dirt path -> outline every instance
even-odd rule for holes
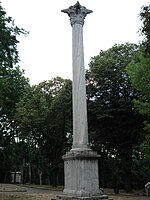
[[[13,184],[0,184],[0,193],[19,193],[17,194],[21,193],[34,194],[42,194],[55,193],[62,194],[62,191],[53,191],[46,189],[40,189],[29,187],[25,187]]]
[[[8,184],[0,184],[0,200],[11,200],[9,199],[18,200],[50,200],[56,198],[57,195],[61,195],[62,193],[62,191],[53,191],[49,189],[42,189],[32,188],[28,186],[29,187],[18,186],[20,185]],[[114,200],[150,200],[150,197],[143,196],[119,195],[115,195],[109,194],[111,195],[107,195]]]

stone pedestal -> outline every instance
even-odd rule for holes
[[[73,199],[78,199],[76,200],[85,199],[89,200],[94,199],[96,200],[101,199],[108,199],[108,195],[103,195],[101,190],[99,188],[98,164],[98,159],[99,155],[91,150],[86,150],[88,151],[72,151],[68,152],[65,156],[63,156],[65,168],[65,187],[63,193],[63,195],[57,196],[57,200],[60,199],[66,200]]]
[[[69,152],[62,158],[64,159],[65,171],[65,188],[63,192],[63,194],[67,196],[82,197],[98,196],[102,194],[100,190],[99,189],[98,170],[98,156],[95,152],[91,151],[71,151],[73,152]]]

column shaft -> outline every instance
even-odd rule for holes
[[[84,149],[88,147],[88,133],[87,116],[87,112],[86,93],[85,77],[84,58],[83,38],[83,28],[82,24],[74,23],[72,27],[72,57],[73,77],[73,149],[77,148]]]

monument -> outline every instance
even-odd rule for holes
[[[70,6],[68,9],[61,10],[69,15],[72,28],[72,59],[73,81],[73,142],[72,149],[63,156],[64,161],[65,175],[65,187],[62,195],[57,197],[57,199],[108,199],[107,195],[103,195],[101,190],[99,188],[98,165],[98,157],[97,153],[92,151],[89,145],[88,136],[87,112],[86,95],[85,73],[84,62],[83,34],[83,30],[84,20],[87,14],[89,14],[93,11],[86,9],[83,5],[82,7],[78,1],[74,6]]]

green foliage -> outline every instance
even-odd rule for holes
[[[28,84],[28,80],[23,76],[23,71],[18,68],[20,67],[13,66],[19,62],[19,57],[17,47],[18,42],[17,37],[18,35],[23,34],[27,34],[27,32],[23,29],[21,29],[16,26],[15,26],[14,22],[11,17],[7,17],[5,12],[1,5],[0,6],[0,89],[1,87],[0,94],[0,108],[1,115],[7,115],[7,118],[11,117],[14,115],[14,111],[16,106],[16,102],[18,102],[19,98],[23,91],[26,84],[27,85]]]
[[[146,5],[148,6],[143,6],[140,14],[140,18],[142,22],[143,23],[141,28],[140,30],[144,37],[144,39],[143,43],[146,54],[150,54],[150,19],[149,21],[150,17],[150,5]]]
[[[92,79],[90,77],[91,85],[96,88],[94,88],[94,92],[99,92],[95,95],[94,93],[95,100],[101,101],[101,105],[106,108],[112,106],[112,107],[120,105],[123,106],[123,100],[125,104],[125,106],[132,100],[134,95],[137,95],[136,90],[133,94],[132,90],[134,90],[131,85],[127,74],[125,70],[125,65],[126,67],[133,57],[133,56],[136,57],[138,53],[138,46],[133,44],[128,44],[124,45],[116,45],[106,51],[101,51],[99,55],[91,59],[90,66],[91,73]],[[94,80],[94,85],[93,83]],[[90,83],[88,86],[89,87]],[[92,97],[91,95],[90,98]]]
[[[15,69],[12,68],[8,69],[6,74],[1,74],[0,85],[1,90],[0,91],[0,97],[1,115],[4,114],[8,115],[6,116],[8,117],[12,117],[14,114],[16,106],[16,104],[19,100],[24,90],[24,89],[28,83],[28,80],[23,76],[23,72],[18,68],[20,67],[16,67]]]
[[[145,127],[145,131],[146,129],[149,133],[150,131],[150,19],[149,21],[150,15],[150,5],[146,6],[143,6],[142,10],[140,14],[141,20],[143,23],[141,30],[142,34],[145,36],[144,40],[142,44],[141,51],[138,61],[134,60],[131,62],[127,68],[127,71],[131,78],[133,86],[141,92],[141,97],[136,100],[135,100],[134,104],[137,109],[142,115],[146,116]]]
[[[71,104],[72,106],[71,99],[72,95],[71,94],[71,80],[65,80],[59,77],[54,78],[54,79],[40,83],[39,85],[32,86],[27,88],[22,98],[18,104],[17,109],[16,118],[19,124],[19,131],[20,133],[19,138],[21,139],[30,141],[30,146],[33,145],[33,147],[38,147],[47,162],[48,168],[46,171],[50,173],[52,171],[53,174],[58,171],[61,165],[62,161],[62,157],[65,153],[70,147],[70,135],[72,132],[72,125],[71,120],[72,116],[71,111]],[[31,161],[31,165],[33,164]]]
[[[133,174],[133,178],[134,184],[141,188],[143,188],[143,185],[149,181],[150,173],[149,167],[150,165],[150,135],[147,135],[143,141],[140,145],[138,151],[137,150],[133,152],[133,168],[132,170]]]
[[[92,58],[90,64],[90,69],[87,73],[87,92],[89,116],[89,123],[90,139],[92,147],[102,155],[105,151],[107,154],[106,159],[109,159],[109,156],[116,158],[116,162],[121,163],[118,167],[119,175],[115,174],[115,177],[121,176],[121,180],[124,180],[120,185],[124,186],[124,189],[131,190],[132,184],[132,152],[135,147],[135,150],[144,137],[144,134],[142,128],[143,117],[135,111],[133,103],[133,99],[137,99],[140,95],[139,91],[135,89],[132,85],[129,77],[126,71],[126,66],[130,63],[133,58],[136,60],[138,59],[139,51],[139,47],[134,44],[128,44],[123,45],[115,45],[111,48],[106,51],[101,51],[99,55]]]
[[[11,169],[12,163],[12,145],[15,141],[14,137],[17,135],[17,125],[14,119],[16,104],[19,100],[25,88],[28,84],[28,80],[24,76],[24,72],[16,65],[19,61],[19,57],[17,47],[18,42],[17,37],[18,35],[27,33],[26,31],[15,26],[14,22],[11,17],[7,17],[5,12],[0,3],[0,147],[2,147],[1,154],[1,163],[2,169],[0,170],[1,174],[0,177],[0,181],[9,181],[9,174]]]
[[[136,89],[137,88],[141,93],[141,95],[138,99],[134,101],[134,104],[138,111],[143,115],[147,117],[147,119],[145,122],[145,130],[149,131],[150,133],[150,57],[145,57],[142,52],[139,58],[139,62],[138,63],[133,60],[129,65],[127,68],[127,70],[131,78],[132,82],[132,83]]]
[[[144,156],[144,158],[150,161],[150,135],[147,135],[145,139],[141,145],[141,150]]]
[[[27,34],[27,32],[23,29],[17,28],[19,27],[15,26],[14,21],[11,17],[7,17],[5,12],[1,5],[0,6],[0,63],[1,67],[4,66],[13,67],[13,63],[14,64],[18,63],[19,59],[19,57],[17,47],[18,42],[17,37],[17,35],[23,34]]]
[[[139,92],[140,90],[140,96],[136,99],[134,99],[134,106],[138,112],[144,116],[145,117],[144,124],[144,128],[147,132],[145,139],[140,145],[140,149],[134,154],[133,164],[133,177],[135,181],[138,185],[139,182],[142,183],[141,187],[147,182],[149,181],[150,172],[149,168],[150,162],[150,144],[149,140],[150,124],[150,19],[150,5],[146,6],[143,6],[140,14],[140,18],[143,24],[140,30],[144,38],[140,49],[140,53],[137,60],[133,59],[129,64],[127,67],[127,71],[131,79],[133,87],[134,86]]]

